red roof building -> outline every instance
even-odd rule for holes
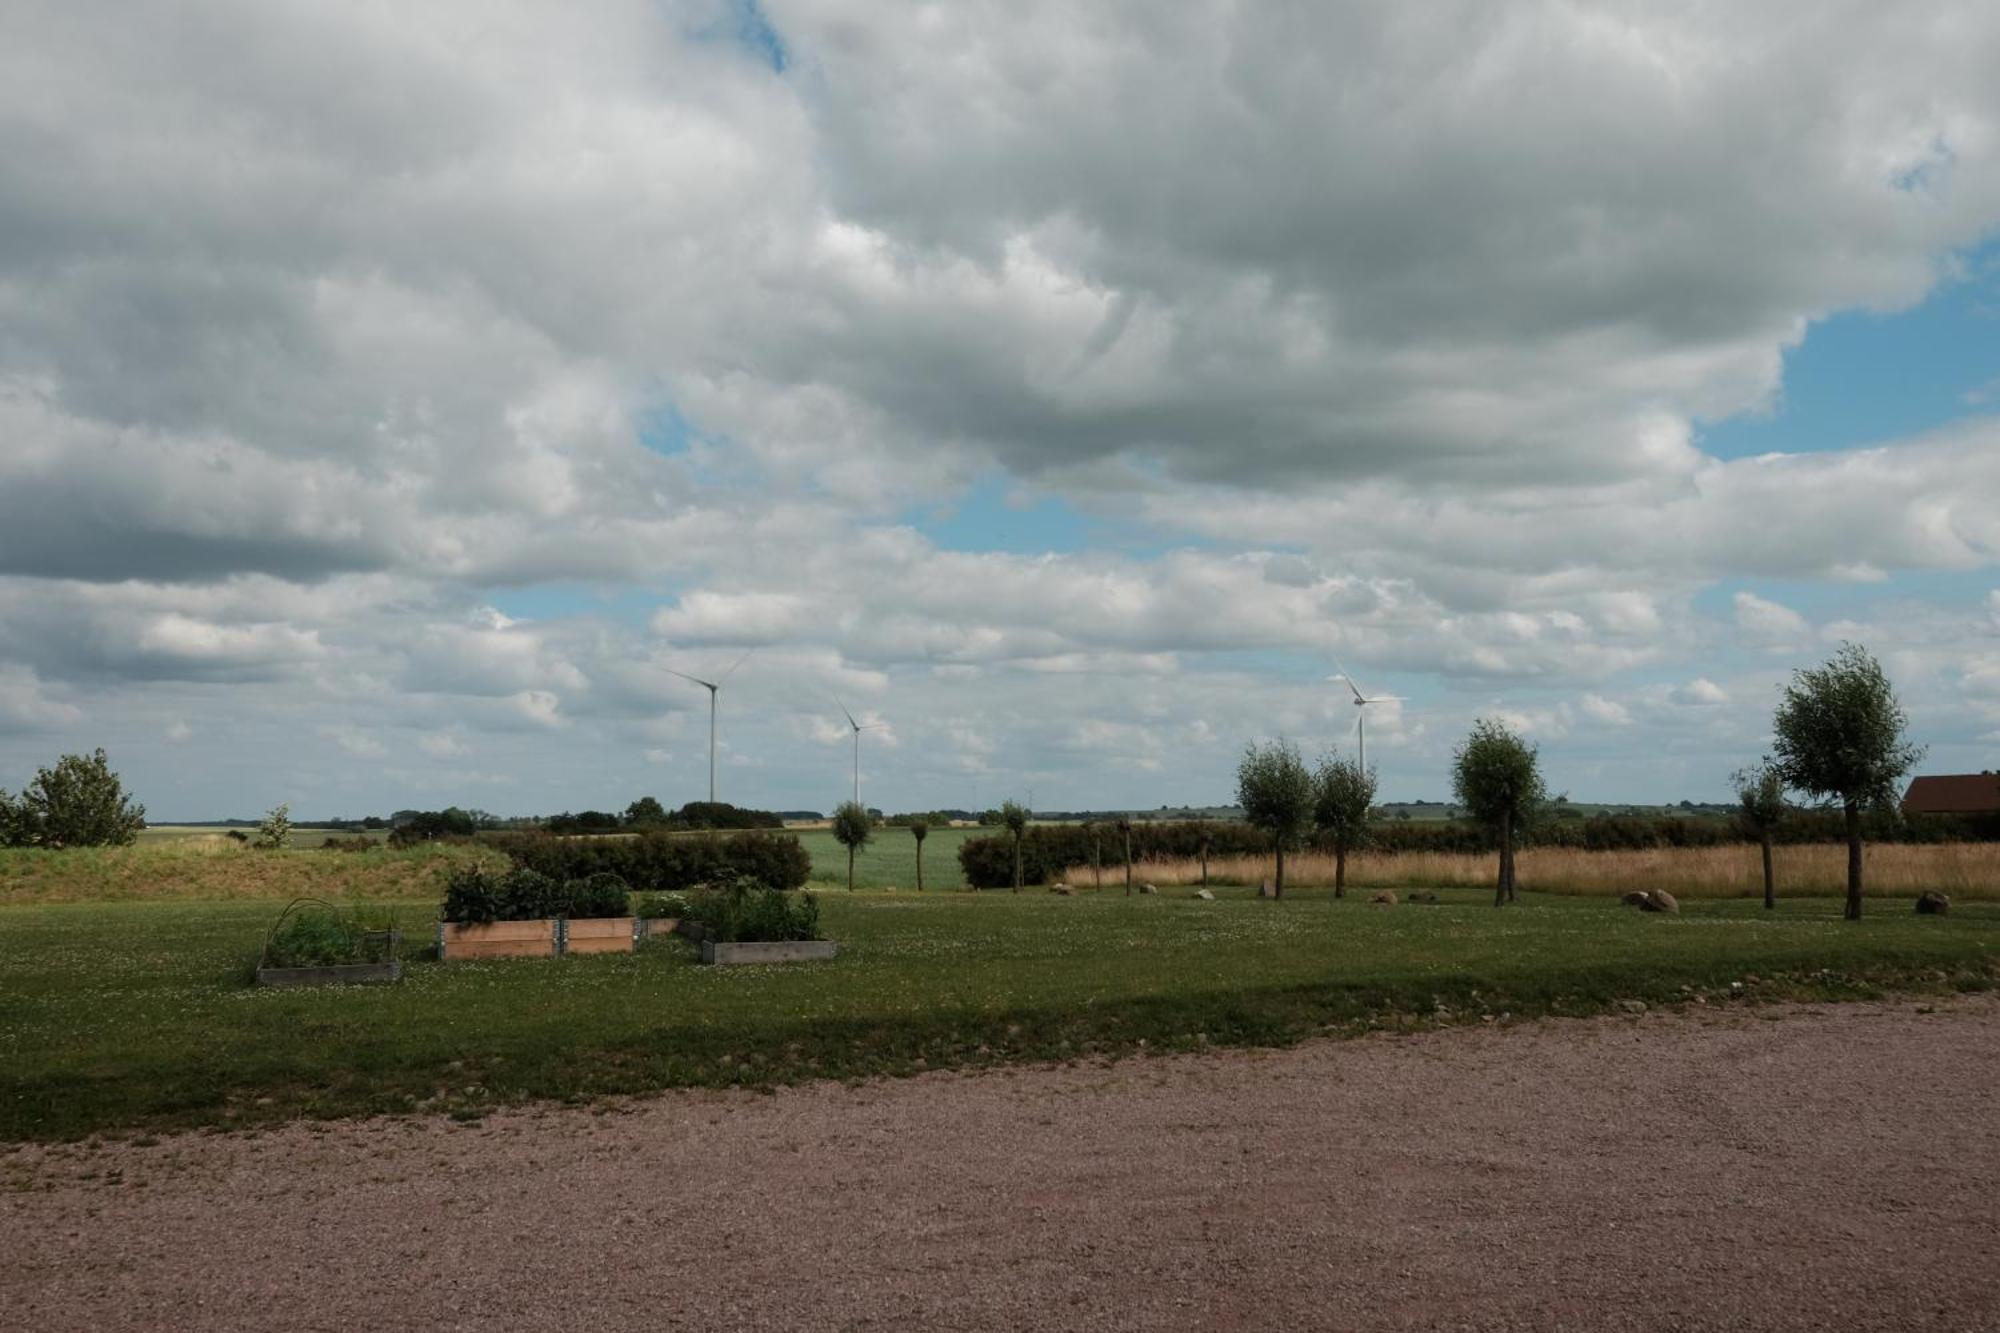
[[[1902,801],[1903,812],[1911,814],[1979,814],[2000,812],[2000,774],[1988,772],[1979,774],[1921,776],[1913,779]]]

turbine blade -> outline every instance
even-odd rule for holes
[[[712,690],[718,687],[715,684],[681,671],[671,668],[663,668],[672,674]]]
[[[724,682],[756,651],[755,644],[742,654],[718,679],[717,684]]]
[[[1334,662],[1339,669],[1340,677],[1354,695],[1357,701],[1363,701],[1363,697],[1354,679],[1337,657],[1333,657]]]
[[[1391,701],[1405,701],[1405,696],[1369,696],[1361,700],[1362,703],[1368,704]]]
[[[842,712],[850,727],[856,730],[861,729],[851,713],[837,696],[830,696]]]

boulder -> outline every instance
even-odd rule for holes
[[[1676,898],[1668,891],[1658,889],[1647,892],[1645,900],[1641,905],[1643,911],[1673,914],[1678,914],[1678,904]]]
[[[1433,891],[1423,890],[1409,892],[1405,900],[1410,903],[1437,904],[1440,900],[1439,895]]]
[[[1200,889],[1195,892],[1193,896],[1197,899],[1208,901],[1214,900],[1214,895],[1209,889]]]
[[[1397,905],[1398,898],[1394,891],[1385,889],[1374,892],[1369,899],[1370,904]]]
[[[1073,896],[1073,890],[1069,885],[1060,883],[1050,886],[1050,893],[1063,896]]]
[[[1928,890],[1919,895],[1915,903],[1916,914],[1941,915],[1948,913],[1950,899],[1948,895],[1936,890]]]
[[[1620,901],[1623,905],[1646,908],[1649,900],[1648,894],[1642,891],[1632,891],[1623,894]]]
[[[1156,895],[1159,891],[1153,884],[1145,883],[1139,886],[1138,892],[1142,895]]]

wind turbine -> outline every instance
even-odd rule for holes
[[[716,801],[717,703],[720,687],[753,651],[754,647],[740,656],[718,679],[712,682],[672,668],[665,668],[668,672],[705,688],[710,692],[711,704],[709,757],[709,802],[712,806]]]
[[[859,741],[861,732],[873,729],[880,729],[883,724],[860,724],[836,697],[835,702],[840,708],[853,733],[854,749],[854,777],[853,800],[856,805],[860,805],[859,788]]]
[[[1353,703],[1360,711],[1357,716],[1358,764],[1366,771],[1365,754],[1365,728],[1366,706],[1380,702],[1401,701],[1402,696],[1365,696],[1353,678],[1335,658],[1335,665],[1341,667],[1337,679],[1343,680],[1354,696]]]

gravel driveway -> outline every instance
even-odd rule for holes
[[[638,1329],[903,1328],[2000,1329],[2000,996],[1968,999],[1543,1022],[1089,1066],[1021,1069],[757,1094],[677,1093],[606,1111],[528,1108],[467,1126],[436,1119],[344,1123],[109,1146],[0,1148],[0,1324],[10,1329]]]

